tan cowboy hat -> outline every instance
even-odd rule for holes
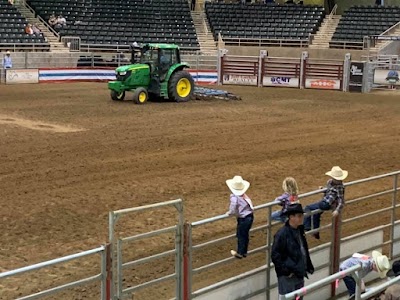
[[[250,183],[242,178],[241,176],[235,176],[231,179],[226,180],[226,183],[227,185],[234,195],[239,196],[243,195],[246,192],[250,185]]]
[[[382,255],[380,252],[376,251],[372,251],[372,257],[375,264],[380,278],[382,278],[386,277],[386,275],[390,268],[390,264],[388,259],[386,255]]]
[[[326,172],[325,174],[337,180],[344,180],[348,175],[348,171],[344,170],[342,170],[339,166],[336,166],[332,167],[331,171]]]

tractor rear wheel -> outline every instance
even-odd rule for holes
[[[168,95],[171,100],[178,102],[185,102],[190,100],[193,94],[194,90],[194,81],[192,77],[189,72],[185,71],[178,71],[172,75],[169,81],[168,90]]]
[[[146,89],[142,87],[138,87],[140,88],[135,89],[134,96],[133,95],[133,100],[135,104],[143,104],[147,102],[148,98],[148,93]]]
[[[119,93],[117,91],[113,90],[111,90],[111,96],[112,100],[117,101],[123,101],[125,97],[125,91],[123,91]]]

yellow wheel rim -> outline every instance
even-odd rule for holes
[[[141,103],[145,102],[147,97],[146,98],[146,93],[145,92],[141,92],[139,95],[139,102],[141,102]]]
[[[177,93],[180,97],[184,98],[188,96],[190,93],[192,88],[191,83],[188,78],[182,78],[178,81],[177,85],[176,90],[177,88]]]
[[[123,93],[119,93],[121,94],[117,94],[117,98],[120,99],[123,97]]]

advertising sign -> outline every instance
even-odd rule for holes
[[[350,69],[349,89],[350,92],[361,92],[362,90],[362,86],[364,70],[364,63],[360,62],[351,62]]]
[[[263,79],[263,86],[271,86],[290,87],[294,87],[298,88],[299,86],[299,78],[288,77],[280,76],[274,76],[272,77],[268,76],[264,76]]]
[[[400,71],[395,70],[381,69],[375,69],[374,76],[374,84],[391,85],[400,85],[399,79],[399,75]]]
[[[340,80],[330,79],[315,79],[307,78],[305,83],[305,87],[307,88],[318,89],[336,90],[340,90]]]
[[[32,83],[38,83],[39,81],[39,74],[38,69],[7,69],[6,72],[6,84],[13,84]]]
[[[225,74],[227,75],[223,75],[223,84],[227,84],[246,85],[257,85],[257,76],[255,75],[234,75],[228,74],[230,75]]]

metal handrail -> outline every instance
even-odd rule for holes
[[[353,274],[362,268],[362,264],[358,264],[343,271],[336,273],[304,287],[292,292],[287,294],[282,297],[285,299],[294,299],[297,297],[303,296],[308,293],[319,289],[321,286],[330,284],[331,283],[338,279],[340,279],[346,276]]]
[[[288,46],[286,45],[294,46],[305,47],[309,45],[309,36],[308,38],[300,39],[292,39],[288,38],[286,39],[282,39],[276,38],[278,39],[266,38],[238,38],[226,37],[220,36],[222,37],[225,44],[237,44],[238,46],[245,45],[253,44],[257,44],[260,46],[271,45],[275,45],[279,44],[279,47]]]
[[[52,28],[40,15],[36,14],[35,10],[25,1],[23,1],[23,4],[26,8],[30,10],[30,12],[34,14],[34,18],[36,16],[37,19],[51,32],[59,39],[60,37],[59,33]]]
[[[0,279],[3,279],[12,276],[22,274],[26,272],[37,270],[41,269],[41,268],[50,266],[61,263],[64,263],[75,259],[84,257],[93,254],[101,252],[105,250],[105,246],[102,246],[97,248],[82,252],[66,256],[43,262],[13,270],[0,273]]]

